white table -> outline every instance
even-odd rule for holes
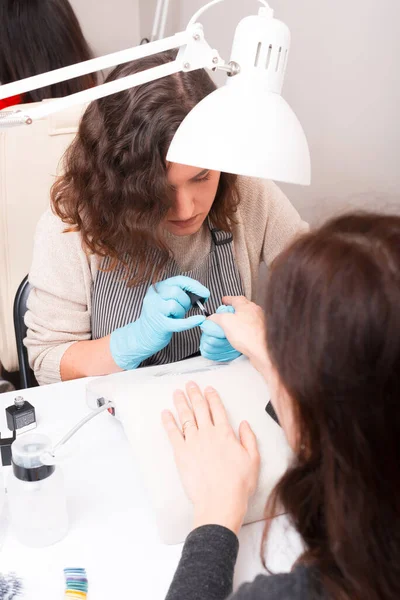
[[[63,600],[65,587],[63,569],[70,566],[87,568],[89,583],[89,598],[96,600],[123,599],[162,600],[166,594],[180,557],[181,546],[164,546],[159,541],[151,510],[134,463],[129,446],[120,423],[107,412],[98,416],[81,430],[69,443],[62,465],[68,498],[71,529],[65,539],[52,547],[41,549],[31,549],[18,544],[9,530],[0,555],[0,572],[14,571],[23,579],[25,590],[24,598],[31,600]],[[35,406],[39,431],[48,435],[55,443],[90,410],[86,404],[85,391],[87,379],[22,391],[21,395]],[[262,569],[259,553],[263,523],[244,527],[240,535],[240,551],[235,578],[235,588],[244,581],[253,579]],[[269,550],[269,565],[276,571],[288,571],[301,550],[298,538],[283,520],[275,520]],[[4,409],[11,404],[18,393],[0,394],[0,430],[5,438],[7,432]]]

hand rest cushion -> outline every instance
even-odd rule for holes
[[[187,382],[193,380],[203,389],[210,384],[218,390],[228,413],[233,428],[237,432],[241,421],[247,420],[257,436],[261,458],[261,470],[258,488],[249,505],[245,523],[249,523],[263,519],[265,504],[269,494],[286,469],[291,458],[291,452],[282,430],[264,410],[269,401],[268,388],[262,377],[245,358],[241,358],[228,365],[211,363],[203,358],[197,358],[170,365],[149,368],[102,378],[89,384],[89,392],[92,397],[103,397],[114,402],[117,416],[121,421],[133,451],[154,508],[161,539],[168,544],[182,543],[192,527],[192,507],[183,490],[174,461],[172,450],[161,423],[161,411],[168,407],[175,413],[172,396],[176,388],[184,389]]]

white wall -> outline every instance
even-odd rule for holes
[[[282,186],[303,215],[312,222],[350,206],[388,208],[400,211],[400,161],[399,156],[400,134],[400,78],[397,60],[400,53],[400,0],[304,0],[297,2],[290,0],[270,0],[276,16],[290,27],[292,35],[292,47],[284,90],[284,96],[298,115],[308,136],[312,155],[313,177],[312,187]],[[252,0],[228,0],[210,9],[201,19],[208,40],[228,61],[234,30],[239,19],[257,9],[257,2]],[[181,11],[181,27],[185,26],[192,15],[206,0],[183,0]]]
[[[400,20],[400,0],[345,0],[303,0],[299,3],[288,0],[270,0],[277,16],[289,25],[292,33],[292,47],[284,90],[284,95],[298,115],[307,133],[312,154],[313,180],[311,187],[282,186],[303,215],[311,221],[349,206],[395,207],[399,210],[400,170],[397,157],[400,143],[400,119],[398,113],[400,102],[400,79],[395,61],[400,54],[400,36],[397,31]],[[97,55],[137,45],[141,38],[150,35],[157,0],[115,0],[101,3],[97,0],[71,0],[87,37]],[[258,9],[256,0],[228,0],[208,10],[201,18],[209,42],[228,60],[235,27],[240,18]],[[170,0],[166,36],[184,28],[192,15],[207,0]],[[222,84],[225,77],[221,74],[217,80]]]
[[[137,45],[140,41],[139,32],[140,28],[139,5],[139,0],[70,0],[70,1],[81,24],[85,36],[96,55],[100,55],[122,50]]]
[[[150,38],[152,31],[157,2],[157,0],[139,0],[140,10],[140,34],[141,38]],[[185,2],[187,0],[169,0],[168,15],[166,26],[165,36],[172,35],[178,31],[179,31],[180,25],[181,7]]]

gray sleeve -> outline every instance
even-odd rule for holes
[[[232,594],[233,576],[239,545],[236,535],[226,528],[214,525],[208,525],[194,530],[187,538],[179,564],[169,591],[166,600],[228,600],[284,600],[307,600],[311,597],[310,572],[306,567],[299,566],[290,573],[267,576],[258,576],[253,582],[242,585],[235,594]],[[323,597],[317,593],[317,598]]]
[[[303,567],[299,567],[290,573],[267,576],[265,575],[258,576],[253,582],[242,585],[235,594],[234,593],[228,600],[308,600],[312,597],[307,569]]]
[[[207,525],[194,530],[188,537],[185,543],[182,556],[169,591],[166,600],[225,600],[232,592],[234,569],[238,553],[239,543],[235,534],[228,529],[215,525]]]

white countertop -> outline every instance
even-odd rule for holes
[[[99,600],[139,598],[143,600],[162,600],[166,594],[180,557],[182,546],[164,546],[159,540],[152,513],[121,424],[108,413],[103,413],[88,424],[68,443],[62,465],[68,499],[70,526],[68,535],[56,545],[42,549],[30,549],[16,542],[9,529],[0,554],[0,573],[15,571],[23,580],[25,591],[23,598],[31,600],[63,600],[65,590],[63,569],[67,567],[86,567],[89,583],[89,599]],[[0,395],[0,430],[3,437],[7,436],[4,408],[12,404],[16,395],[21,395],[35,406],[39,431],[49,436],[54,444],[90,410],[86,403],[85,388],[88,380],[78,380],[19,392]],[[299,539],[283,519],[277,519],[274,524],[268,552],[269,566],[275,571],[286,571],[290,569],[300,550]],[[244,527],[240,535],[240,550],[235,577],[235,587],[263,571],[259,555],[263,524],[259,523]]]

